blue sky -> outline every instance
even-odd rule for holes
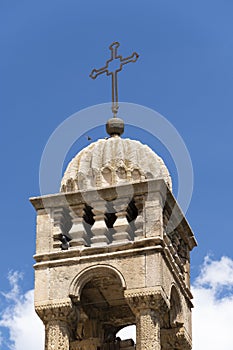
[[[136,51],[141,55],[137,63],[129,65],[119,75],[119,90],[120,100],[140,104],[158,111],[174,125],[183,138],[190,153],[194,170],[194,191],[187,217],[200,245],[192,253],[192,279],[196,278],[206,255],[211,254],[216,260],[225,255],[232,259],[232,191],[233,165],[232,160],[233,102],[233,3],[229,0],[200,0],[192,1],[183,0],[111,1],[39,0],[0,0],[0,43],[1,47],[0,70],[0,104],[1,126],[0,131],[2,196],[1,201],[1,237],[0,290],[7,290],[9,286],[7,278],[9,271],[21,271],[24,275],[20,285],[24,292],[33,288],[33,255],[35,251],[35,213],[27,198],[40,194],[38,179],[40,159],[47,140],[58,125],[75,112],[92,105],[109,102],[111,95],[109,79],[103,76],[94,81],[89,78],[90,71],[103,65],[109,54],[108,46],[116,40],[121,42],[120,51],[124,57]],[[168,165],[176,185],[176,172],[167,150],[156,142],[149,145],[162,156]],[[138,138],[143,142],[153,142],[144,134],[129,128],[127,136]],[[84,135],[70,150],[70,157],[87,144],[87,140]],[[106,136],[103,127],[90,132],[93,139]],[[4,308],[4,299],[0,300],[0,310]]]

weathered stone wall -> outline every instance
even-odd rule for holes
[[[178,222],[175,231],[168,232],[167,227],[175,201],[162,180],[149,183],[134,184],[134,198],[126,208],[119,200],[114,206],[117,211],[111,225],[113,217],[104,215],[103,203],[93,198],[91,191],[88,196],[93,199],[93,210],[84,207],[81,194],[77,193],[32,199],[37,211],[37,233],[35,275],[35,303],[37,312],[45,324],[46,328],[47,350],[51,350],[56,346],[55,333],[60,340],[64,336],[64,345],[61,349],[68,350],[71,343],[79,349],[81,343],[94,349],[105,344],[107,339],[120,327],[132,323],[137,324],[137,350],[166,350],[176,348],[182,350],[189,350],[191,346],[191,294],[189,288],[189,252],[196,244],[193,234],[178,207],[174,221]],[[103,189],[104,198],[112,199],[115,189]],[[83,220],[84,213],[91,229],[92,238],[88,237]],[[128,189],[122,185],[122,193]],[[88,343],[91,337],[95,343]],[[153,191],[147,193],[149,186]],[[104,304],[102,310],[98,303]],[[129,225],[129,217],[133,221]]]

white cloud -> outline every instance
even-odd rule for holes
[[[10,291],[6,293],[2,292],[0,293],[6,298],[4,299],[15,301],[13,302],[17,302],[18,298],[20,294],[19,281],[23,279],[23,274],[18,272],[19,271],[13,271],[15,272],[10,272],[8,276],[8,280],[11,287]]]
[[[19,281],[23,276],[17,272],[9,273],[9,281],[12,289],[7,293],[2,293],[5,299],[5,302],[9,304],[2,313],[0,320],[0,326],[9,330],[9,339],[4,339],[1,334],[1,345],[4,349],[21,350],[44,350],[44,327],[34,310],[33,290],[29,290],[24,294],[20,292]]]
[[[204,261],[204,263],[202,267],[201,272],[197,279],[196,278],[195,284],[201,286],[208,286],[213,289],[222,289],[223,287],[232,288],[233,286],[233,260],[232,260],[228,257],[223,256],[219,261],[210,260],[212,259],[208,256],[207,256]]]
[[[232,350],[232,341],[231,337],[233,321],[233,260],[227,257],[222,257],[218,262],[206,257],[200,274],[194,283],[192,290],[194,297],[194,303],[195,307],[193,311],[193,350],[204,350],[208,349],[215,350]]]
[[[232,341],[231,336],[233,321],[233,260],[227,257],[223,257],[219,260],[213,260],[206,256],[199,275],[193,284],[192,289],[195,307],[193,311],[193,350],[205,350],[210,348],[212,350],[232,350]],[[10,303],[5,309],[0,319],[0,327],[5,327],[9,330],[11,346],[3,349],[22,350],[44,350],[44,327],[34,311],[33,294],[33,289],[24,294],[20,293],[19,282],[22,276],[16,272],[10,274],[9,279],[11,286],[11,290],[7,293],[2,293],[6,301]],[[123,339],[135,337],[135,329],[131,328],[131,330],[124,330],[121,335]],[[5,345],[6,341],[0,333],[0,344],[1,348]]]

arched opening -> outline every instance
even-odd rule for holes
[[[76,339],[81,344],[85,343],[91,350],[91,345],[95,344],[96,348],[100,350],[116,349],[120,348],[121,341],[117,335],[118,331],[124,327],[135,323],[135,318],[124,297],[125,282],[119,271],[112,267],[107,265],[98,265],[86,269],[76,277],[72,283],[70,291],[70,296],[79,309],[79,322],[77,326]],[[132,341],[130,346],[134,344]]]
[[[182,325],[183,323],[182,310],[182,306],[179,294],[175,286],[173,285],[171,289],[170,300],[170,326],[173,327],[178,327]]]
[[[131,342],[132,345],[136,344],[136,325],[131,325],[124,327],[117,332],[116,337],[118,337],[123,341],[131,340],[134,342]]]

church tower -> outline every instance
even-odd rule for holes
[[[190,289],[190,252],[196,245],[196,240],[172,193],[172,180],[162,159],[147,146],[138,141],[121,138],[124,128],[124,122],[116,116],[117,108],[113,108],[114,116],[107,123],[108,139],[100,139],[82,150],[70,162],[62,179],[60,193],[30,199],[37,212],[37,230],[35,263],[35,309],[45,326],[45,350],[52,350],[190,350],[192,346],[191,318],[192,296]],[[136,346],[132,340],[120,340],[116,335],[119,330],[128,325],[136,325]]]

